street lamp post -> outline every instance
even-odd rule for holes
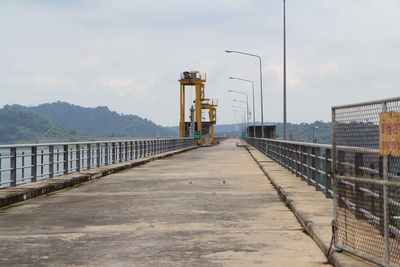
[[[234,108],[238,108],[242,109],[243,112],[246,113],[246,109],[245,107],[237,106],[231,106]],[[249,118],[246,116],[244,118],[247,126],[248,124],[249,123],[247,119]],[[231,100],[238,102],[246,103],[246,102],[234,99]]]
[[[287,122],[286,103],[286,5],[285,0],[283,0],[283,48],[284,57],[283,76],[283,112],[284,140],[288,139],[287,138]]]
[[[260,78],[260,93],[261,97],[260,101],[261,105],[261,126],[262,138],[264,138],[264,132],[263,121],[264,123],[263,116],[263,99],[262,80],[262,60],[260,56],[259,55],[242,52],[238,51],[230,50],[225,50],[226,53],[235,53],[248,56],[257,57],[259,60]]]
[[[232,108],[240,108],[243,112],[244,116],[246,112],[246,108],[241,106],[232,106]],[[244,119],[245,123],[245,127],[248,127],[248,123],[247,116],[245,116]],[[245,103],[244,100],[243,103]],[[237,102],[239,102],[238,100]]]
[[[233,99],[234,102],[238,102],[246,104],[246,128],[247,126],[246,132],[249,132],[249,117],[248,104],[248,100],[246,101],[239,100],[235,99]]]
[[[243,107],[236,106],[232,106],[232,108],[236,108],[234,107],[238,108],[242,108],[240,109],[242,110],[232,109],[234,113],[235,112],[239,112],[242,116],[243,114],[242,128],[242,132],[245,127],[245,111]]]
[[[242,103],[246,103],[247,111],[247,117],[246,115],[247,123],[247,127],[249,123],[249,114],[248,99],[248,94],[240,91],[230,90],[227,91],[231,93],[236,93],[246,95],[246,102],[239,100],[233,99],[233,101],[242,102]]]
[[[256,137],[256,127],[255,120],[256,122],[255,115],[255,104],[254,87],[254,82],[250,80],[234,77],[229,77],[229,79],[234,79],[243,81],[251,83],[252,87],[252,91],[253,105],[253,137]]]
[[[241,121],[237,119],[235,112],[239,112],[238,110],[232,109],[233,114],[235,119],[235,124],[236,130],[238,134],[238,136],[240,136],[240,132],[239,131],[240,127],[239,122]]]

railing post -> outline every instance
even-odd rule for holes
[[[325,165],[324,163],[325,169],[324,182],[325,190],[325,194],[326,198],[332,198],[332,196],[329,191],[332,189],[332,180],[330,174],[332,165],[330,161],[331,157],[331,149],[325,149]]]
[[[109,143],[106,142],[105,144],[104,151],[104,158],[105,160],[104,164],[105,166],[109,165],[110,157],[110,152]]]
[[[112,164],[116,163],[116,147],[115,142],[112,142],[111,145],[111,160],[110,164]]]
[[[24,184],[25,172],[25,153],[23,150],[21,153],[21,167],[20,165],[21,173],[21,179]],[[17,164],[18,166],[18,163]]]
[[[101,145],[102,144],[98,143],[94,146],[96,147],[95,149],[96,153],[95,154],[96,162],[95,167],[100,167],[101,165]]]
[[[93,157],[92,152],[92,148],[91,144],[87,144],[87,169],[91,169],[92,163],[92,159]]]
[[[306,152],[306,147],[302,145],[300,147],[300,176],[301,180],[306,181],[307,179],[305,177],[307,173],[307,171],[306,166],[303,165],[307,163],[307,158],[305,154]]]
[[[76,158],[76,171],[79,172],[81,171],[81,151],[79,143],[77,146],[76,144],[76,154],[75,152]]]
[[[17,151],[16,147],[11,147],[10,150],[10,169],[10,185],[13,187],[15,187],[17,182],[16,180],[17,162]]]
[[[315,187],[316,191],[321,191],[322,189],[320,188],[321,182],[321,178],[320,180],[321,175],[320,175],[319,171],[321,168],[320,164],[321,162],[319,157],[321,156],[320,153],[320,148],[316,147],[314,149],[314,166],[315,170],[314,171],[314,175]]]
[[[388,188],[387,184],[383,184],[383,212],[384,226],[383,224],[384,230],[384,261],[387,266],[389,266],[390,262],[390,250],[389,229],[389,209],[388,192]],[[383,156],[383,160],[382,163],[383,171],[382,169],[383,174],[382,177],[384,182],[388,182],[388,173],[389,167],[388,156]]]
[[[123,144],[122,142],[118,142],[119,147],[118,154],[119,157],[118,162],[122,162],[123,158],[123,149],[122,144]]]
[[[360,210],[362,208],[363,198],[363,193],[360,189],[360,183],[358,182],[354,182],[355,186],[354,198],[355,208],[355,215],[357,219],[360,219],[365,218]],[[363,171],[361,167],[363,167],[364,163],[363,162],[363,154],[361,153],[355,153],[355,177],[363,177],[364,172]]]
[[[54,147],[55,146],[51,145],[49,147],[49,165],[48,163],[49,169],[49,178],[53,178],[54,176]]]
[[[161,141],[157,139],[156,142],[156,154],[159,154],[161,151]]]
[[[36,182],[37,180],[37,148],[38,147],[34,146],[32,147],[31,148],[31,182]]]
[[[69,153],[68,149],[68,145],[64,145],[63,148],[63,155],[64,153],[63,157],[64,161],[63,171],[64,175],[68,174],[69,164],[69,156],[68,158]]]
[[[132,143],[131,141],[127,141],[126,143],[127,151],[126,149],[126,154],[127,156],[126,161],[128,161],[132,159]]]
[[[347,208],[346,205],[342,199],[342,197],[346,197],[345,188],[345,184],[339,179],[337,179],[337,190],[336,188],[337,194],[337,201],[338,207],[343,208]],[[344,175],[345,173],[345,168],[343,164],[345,161],[345,153],[346,152],[338,150],[340,151],[337,151],[338,162],[337,163],[337,173],[340,175]]]
[[[128,151],[127,142],[121,142],[121,147],[122,145],[123,149],[121,152],[122,156],[121,158],[121,162],[123,161],[127,161],[127,155]]]
[[[312,161],[312,147],[307,147],[307,170],[306,174],[307,178],[306,177],[308,185],[312,185],[312,184],[311,180],[313,171],[312,170],[310,167],[313,166]]]
[[[296,176],[301,176],[301,170],[300,172],[301,164],[300,166],[301,158],[301,146],[297,145],[296,146],[296,172]]]

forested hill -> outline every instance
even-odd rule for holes
[[[73,141],[82,140],[83,138],[77,135],[71,130],[65,129],[56,125],[49,120],[35,113],[26,111],[20,111],[10,107],[6,107],[0,110],[0,143],[4,144],[7,143],[38,142],[45,139],[59,139],[67,141]]]
[[[105,106],[93,108],[89,108],[71,104],[64,102],[55,102],[29,107],[17,105],[13,105],[12,107],[22,111],[30,111],[40,115],[50,120],[59,126],[73,130],[80,135],[91,137],[163,137],[176,136],[175,132],[156,124],[149,120],[141,118],[135,115],[124,115],[110,110]]]

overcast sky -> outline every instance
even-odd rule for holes
[[[90,107],[105,106],[120,113],[133,114],[148,118],[161,125],[177,125],[179,118],[179,75],[184,70],[196,70],[207,73],[206,96],[219,99],[218,123],[233,123],[232,96],[227,89],[251,92],[248,83],[227,79],[230,75],[256,81],[256,119],[260,120],[260,100],[258,62],[256,58],[224,53],[225,48],[259,54],[263,60],[264,102],[264,121],[282,121],[282,56],[282,0],[206,0],[198,1],[174,0],[0,0],[0,105],[11,104],[35,105],[59,100]],[[330,121],[330,106],[400,96],[400,0],[287,0],[288,122],[311,122],[317,120]]]

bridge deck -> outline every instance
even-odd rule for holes
[[[201,148],[169,158],[157,161],[69,189],[34,199],[0,210],[0,264],[6,266],[18,265],[53,266],[67,265],[84,266],[213,266],[322,266],[326,259],[315,243],[305,233],[293,214],[279,198],[275,190],[245,149],[236,147],[236,141],[228,140],[215,147]]]

